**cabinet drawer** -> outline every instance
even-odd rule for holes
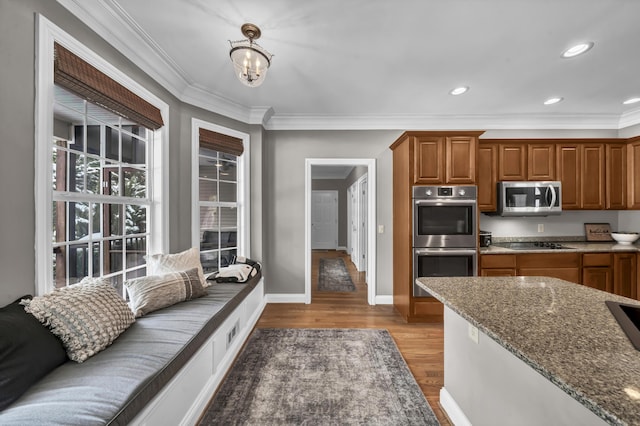
[[[480,269],[491,268],[516,268],[516,255],[482,255],[480,258]]]
[[[434,298],[427,298],[422,300],[414,300],[413,305],[413,315],[417,317],[427,317],[442,316],[444,311],[444,305],[440,302]]]
[[[577,253],[531,253],[529,254],[522,254],[517,256],[517,267],[520,268],[524,267],[527,268],[531,267],[538,268],[576,268],[580,266],[580,255]]]
[[[611,253],[584,253],[582,259],[583,265],[584,267],[597,266],[611,266]]]

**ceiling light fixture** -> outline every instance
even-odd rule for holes
[[[250,23],[244,23],[241,28],[242,34],[248,39],[236,41],[229,41],[231,46],[230,57],[235,69],[238,79],[244,84],[250,87],[256,87],[261,85],[264,81],[273,55],[253,41],[260,38],[261,34],[261,30],[255,25]]]
[[[545,101],[544,100],[544,105],[551,105],[556,104],[562,101],[564,99],[561,97],[554,97],[550,98]]]
[[[577,56],[586,52],[592,48],[594,44],[593,42],[584,42],[586,43],[581,43],[571,47],[563,52],[562,55],[563,58],[571,58]]]
[[[466,86],[463,86],[452,89],[449,93],[452,95],[457,96],[455,95],[460,95],[468,91],[469,89],[470,88]]]
[[[640,102],[640,97],[633,97],[635,98],[630,98],[624,101],[623,104],[627,105],[632,104],[639,102]]]

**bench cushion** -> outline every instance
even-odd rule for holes
[[[82,426],[129,423],[187,362],[253,289],[262,277],[258,276],[246,284],[215,284],[209,287],[205,296],[150,313],[140,318],[105,350],[82,363],[68,362],[57,368],[27,391],[22,397],[0,414],[0,425],[75,425]]]

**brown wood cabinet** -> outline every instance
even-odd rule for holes
[[[606,209],[614,209],[618,210],[625,209],[627,205],[627,144],[607,144],[605,152],[606,166],[605,164],[606,178]]]
[[[402,136],[414,143],[414,183],[419,184],[476,184],[476,158],[478,131],[471,134],[433,134],[433,132],[407,132]]]
[[[498,144],[494,143],[481,143],[478,148],[477,165],[478,209],[482,212],[493,212],[497,210],[497,158]]]
[[[608,292],[613,292],[613,278],[612,257],[612,253],[585,253],[582,257],[582,284],[586,286]]]
[[[604,209],[605,205],[605,149],[602,143],[563,143],[557,144],[556,151],[557,162],[556,173],[558,178],[562,183],[562,203],[563,209],[584,209],[591,210]]]
[[[529,143],[527,146],[527,180],[532,181],[548,181],[555,180],[556,171],[555,152],[555,144],[549,143]]]
[[[614,275],[613,282],[613,291],[615,294],[635,299],[638,297],[637,290],[637,254],[630,252],[628,253],[614,253],[614,264],[613,271]]]
[[[517,275],[526,276],[545,276],[563,279],[570,282],[581,283],[580,257],[580,253],[527,253],[525,254],[517,255]]]
[[[476,184],[476,155],[478,138],[483,132],[464,131],[460,132],[426,132],[405,132],[390,146],[393,154],[393,296],[395,308],[407,322],[441,322],[443,318],[443,305],[433,297],[413,297],[412,290],[413,282],[412,227],[412,185],[417,184]]]
[[[505,255],[497,254],[495,255],[481,255],[480,257],[479,264],[480,276],[516,276],[516,255],[503,254]]]
[[[509,143],[507,142],[498,144],[498,181],[521,181],[526,180],[527,172],[527,148],[526,144],[520,143]]]
[[[640,136],[629,140],[627,147],[627,177],[628,175],[627,184],[627,208],[632,209],[640,209]]]

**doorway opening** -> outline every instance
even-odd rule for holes
[[[306,159],[305,164],[305,303],[311,303],[312,289],[312,250],[316,248],[343,251],[348,253],[357,271],[366,273],[367,291],[367,302],[371,305],[375,305],[376,287],[376,252],[375,229],[376,178],[375,159]],[[349,174],[349,170],[355,168],[362,173],[358,176],[351,175],[348,181],[346,176],[342,177],[344,193],[342,204],[337,199],[338,211],[342,206],[343,218],[338,218],[337,237],[330,236],[327,232],[332,232],[330,224],[332,213],[327,210],[334,208],[328,192],[336,189],[324,186],[319,177],[324,174],[340,172]]]

